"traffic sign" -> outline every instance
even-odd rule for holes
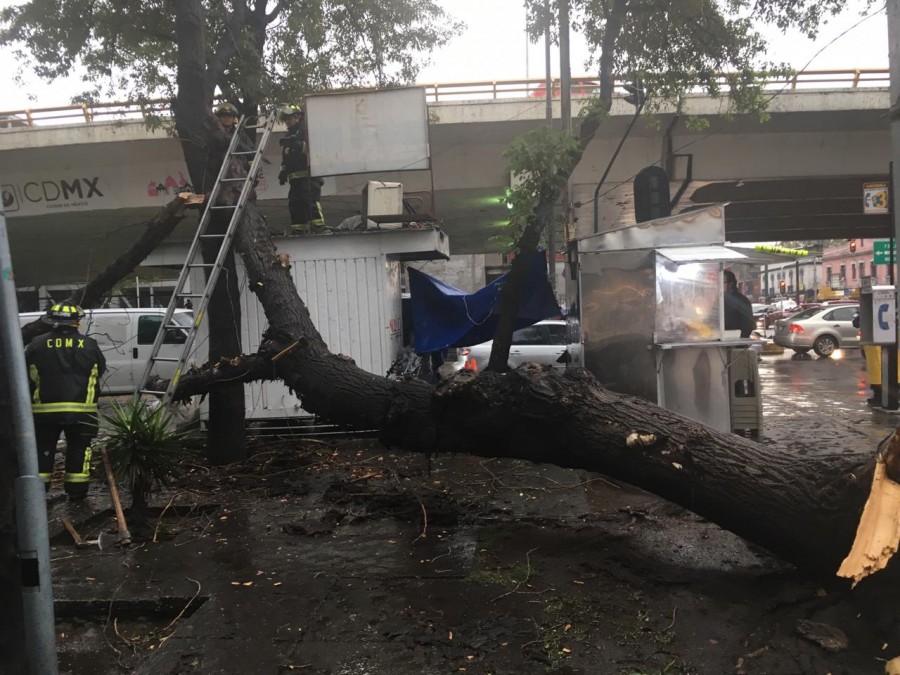
[[[890,240],[875,240],[873,243],[873,263],[878,265],[891,263],[890,256]],[[896,241],[894,244],[894,263],[898,263],[897,254]]]
[[[889,212],[889,192],[887,182],[871,182],[863,184],[863,205],[865,214],[885,214]]]

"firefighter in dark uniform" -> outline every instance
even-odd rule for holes
[[[232,104],[228,102],[223,102],[216,107],[215,114],[219,121],[224,131],[229,134],[234,133],[239,115],[237,108]]]
[[[50,307],[42,320],[52,327],[50,331],[33,339],[26,348],[25,355],[31,387],[33,413],[40,475],[48,486],[53,469],[56,446],[60,433],[64,433],[66,441],[65,490],[71,500],[83,499],[87,493],[90,476],[91,440],[96,436],[98,423],[97,402],[101,378],[106,368],[105,359],[95,339],[79,334],[78,327],[85,313],[76,304],[60,303]]]
[[[286,123],[288,130],[285,136],[279,140],[282,150],[282,167],[278,178],[281,185],[290,184],[288,201],[292,230],[297,233],[304,233],[323,230],[325,222],[320,203],[322,180],[310,176],[310,165],[305,133],[304,114],[302,109],[295,106],[286,106],[281,109],[280,118]]]

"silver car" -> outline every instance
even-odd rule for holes
[[[815,307],[803,310],[775,322],[774,337],[775,344],[805,355],[811,348],[819,357],[829,357],[839,348],[858,348],[860,344],[859,330],[851,324],[858,313],[858,304],[844,304],[844,305]]]
[[[558,361],[567,348],[566,320],[546,320],[518,330],[513,333],[508,363],[511,368],[515,368],[524,363],[530,362],[549,365],[561,370],[565,370],[566,364]],[[482,370],[488,365],[493,341],[488,341],[468,348],[466,368],[473,370]]]

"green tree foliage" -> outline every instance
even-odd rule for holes
[[[734,113],[757,112],[764,108],[768,98],[760,85],[766,76],[788,72],[787,65],[771,62],[767,57],[767,43],[759,28],[770,24],[781,30],[796,29],[812,40],[822,25],[846,8],[847,0],[653,0],[569,0],[572,30],[586,37],[592,55],[585,66],[600,73],[600,97],[608,101],[612,92],[612,78],[641,78],[650,94],[648,111],[658,110],[661,104],[669,103],[680,109],[685,93],[696,92],[730,97]],[[542,38],[545,26],[549,23],[554,37],[558,34],[557,1],[549,2],[549,14],[544,0],[525,0],[529,16],[529,32],[534,41]],[[870,8],[875,0],[865,0],[865,7]]]
[[[339,86],[385,86],[413,81],[427,53],[444,44],[462,29],[432,0],[303,0],[271,2],[264,0],[198,1],[205,30],[205,65],[211,95],[256,100],[296,100],[305,92]],[[105,99],[138,101],[156,98],[172,98],[176,95],[177,39],[175,21],[176,3],[171,0],[35,0],[0,11],[0,45],[13,48],[23,67],[50,81],[74,71],[82,74],[85,85],[83,100]]]
[[[504,153],[504,157],[508,160],[511,173],[515,179],[515,185],[507,192],[506,201],[509,211],[508,245],[518,240],[536,206],[543,199],[552,199],[565,185],[565,177],[559,172],[557,167],[566,165],[573,153],[577,152],[578,146],[577,140],[571,132],[555,132],[546,127],[542,126],[516,139]]]
[[[598,94],[582,111],[576,150],[567,154],[567,160],[553,167],[557,175],[531,192],[539,195],[516,248],[520,253],[539,242],[544,229],[551,223],[554,203],[610,110],[616,79],[641,79],[648,96],[645,110],[652,113],[665,105],[680,113],[686,96],[692,93],[729,97],[733,114],[754,113],[764,116],[771,95],[765,91],[764,82],[770,75],[789,72],[786,65],[771,63],[766,56],[767,45],[759,26],[770,23],[782,30],[796,28],[812,39],[821,25],[846,7],[846,0],[622,0],[568,0],[570,30],[584,35],[592,54],[587,65],[598,73]],[[541,40],[547,27],[558,42],[559,0],[523,0],[528,13],[528,29],[532,40]],[[489,367],[505,368],[518,300],[504,303]],[[504,293],[513,293],[519,286],[529,257],[518,255]],[[539,165],[512,164],[511,171],[540,176]],[[521,212],[510,222],[515,231],[521,227]],[[513,156],[520,158],[526,154],[517,149]],[[702,120],[696,120],[694,126],[702,126]]]
[[[0,46],[14,48],[24,65],[48,80],[76,71],[84,78],[86,91],[78,100],[109,99],[142,102],[158,98],[171,99],[172,120],[165,123],[179,139],[194,190],[207,192],[219,170],[228,139],[209,110],[214,99],[221,96],[237,104],[241,113],[254,114],[263,100],[298,102],[304,93],[336,86],[385,86],[412,81],[426,54],[451,38],[461,28],[432,0],[34,0],[0,11]],[[208,457],[217,462],[235,461],[245,455],[242,388],[238,386],[211,392]],[[239,304],[232,302],[238,293],[233,256],[229,255],[208,309],[210,332],[209,358],[213,360],[239,353]],[[224,231],[227,216],[213,217],[213,227]],[[154,127],[161,122],[151,116],[147,123]]]

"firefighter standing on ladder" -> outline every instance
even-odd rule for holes
[[[75,304],[61,303],[50,307],[42,320],[53,328],[48,332],[33,339],[26,348],[25,353],[31,388],[33,413],[40,475],[49,488],[57,442],[61,432],[66,435],[65,490],[70,500],[80,500],[86,497],[90,478],[91,440],[96,436],[98,427],[97,404],[101,377],[106,369],[105,359],[96,341],[77,331],[85,312]]]
[[[286,123],[288,130],[286,134],[279,142],[282,147],[282,167],[279,177],[279,183],[283,185],[289,182],[290,186],[288,199],[292,230],[296,233],[323,231],[325,223],[320,203],[322,180],[311,177],[308,151],[305,135],[304,114],[301,108],[294,106],[286,106],[281,109],[279,118]]]

